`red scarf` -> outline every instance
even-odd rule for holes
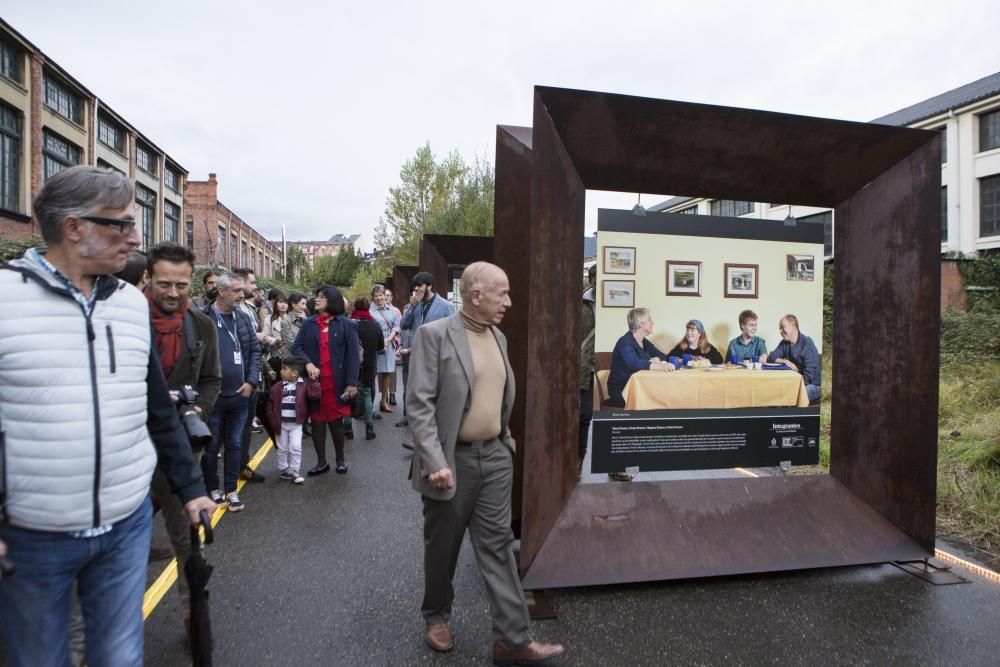
[[[169,378],[182,350],[182,340],[183,322],[188,306],[188,299],[184,300],[179,308],[174,313],[166,314],[154,303],[148,290],[144,293],[150,305],[152,324],[155,335],[155,344],[165,376]]]
[[[373,321],[373,318],[370,312],[365,310],[355,309],[351,315],[351,319],[358,320],[364,320]]]

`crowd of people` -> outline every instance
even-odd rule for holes
[[[413,483],[424,499],[426,643],[438,651],[450,650],[451,579],[463,534],[469,530],[494,608],[495,662],[533,664],[563,652],[563,647],[531,641],[526,605],[510,549],[510,500],[514,444],[506,425],[514,390],[503,337],[496,327],[510,303],[503,271],[492,265],[473,265],[461,288],[466,305],[460,313],[434,292],[431,274],[417,274],[409,303],[400,313],[382,285],[350,305],[336,286],[318,286],[311,295],[259,289],[252,269],[206,273],[202,298],[191,298],[195,256],[182,245],[161,242],[140,256],[134,191],[126,176],[112,170],[83,166],[66,169],[47,180],[32,206],[47,246],[0,268],[0,369],[0,459],[6,464],[0,485],[0,555],[17,573],[0,576],[0,612],[10,665],[70,664],[141,665],[143,661],[143,597],[154,507],[163,514],[172,549],[181,570],[192,553],[191,532],[222,504],[234,513],[244,509],[236,481],[263,482],[265,478],[249,466],[251,436],[258,424],[276,444],[279,477],[295,485],[331,471],[326,445],[328,433],[334,444],[334,471],[347,475],[345,440],[354,436],[351,416],[356,398],[363,401],[366,439],[374,439],[374,419],[396,406],[395,366],[401,363],[407,396],[400,426],[412,425]],[[469,332],[477,364],[473,381],[447,388],[447,411],[434,378],[459,357],[437,357],[444,347],[434,341],[446,328]],[[310,433],[317,460],[303,475],[302,439]],[[189,605],[181,604],[183,622],[190,633]],[[489,460],[488,476],[475,462]],[[189,594],[180,576],[182,602]]]

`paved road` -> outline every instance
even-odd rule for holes
[[[309,478],[301,488],[277,480],[272,452],[260,468],[269,481],[246,488],[244,513],[224,516],[208,556],[217,567],[211,586],[217,665],[487,665],[491,637],[487,606],[471,549],[466,545],[456,574],[455,651],[442,657],[424,646],[419,608],[421,592],[421,521],[419,500],[406,481],[408,455],[399,445],[403,435],[392,416],[377,422],[377,441],[355,440],[348,445],[349,474]],[[972,584],[935,587],[888,565],[747,577],[552,591],[548,598],[558,607],[559,619],[535,623],[536,637],[569,644],[571,652],[561,664],[584,665],[679,664],[938,664],[995,665],[1000,655],[1000,585],[971,576]],[[175,593],[171,591],[146,623],[147,664],[159,666],[187,664]],[[305,462],[315,459],[306,440]]]

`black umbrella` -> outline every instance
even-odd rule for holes
[[[205,559],[202,552],[203,548],[198,528],[192,526],[191,531],[192,552],[184,567],[184,573],[187,579],[190,591],[190,644],[193,667],[212,667],[212,647],[213,643],[208,601],[209,597],[207,585],[214,569]],[[210,544],[215,540],[208,513],[204,510],[200,512],[201,522],[205,529],[205,544]]]

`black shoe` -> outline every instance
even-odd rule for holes
[[[307,471],[307,476],[316,476],[322,474],[329,473],[331,469],[330,463],[329,465],[328,463],[322,466],[317,466],[312,468]]]
[[[339,474],[345,474],[348,472],[348,468],[346,464],[342,463],[341,463],[337,465],[335,470]]]
[[[354,436],[353,429],[353,427],[349,429],[345,429],[345,433],[344,434],[345,440],[353,440]]]
[[[390,393],[389,396],[388,401],[389,405],[393,406],[397,405],[395,394],[396,393]]]
[[[240,473],[240,478],[252,483],[263,483],[267,479],[263,475],[254,471],[247,467],[244,467]]]
[[[406,427],[408,426],[408,422],[407,418],[404,417],[404,418],[396,422],[395,425],[397,427]]]
[[[366,425],[366,429],[365,440],[372,440],[376,438],[375,431],[373,425]]]
[[[375,419],[382,419],[382,416],[378,411],[374,412],[373,417]]]

